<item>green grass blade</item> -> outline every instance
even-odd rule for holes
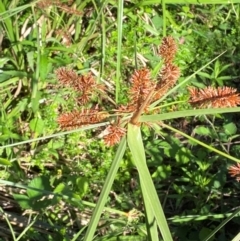
[[[240,3],[240,0],[165,0],[165,4],[199,4],[227,4]],[[162,2],[158,0],[144,0],[146,1],[140,1],[142,2],[138,4],[141,6],[145,6],[147,5],[158,4]]]
[[[167,20],[166,15],[166,10],[167,12],[166,7],[165,0],[162,0],[162,5],[163,19],[163,37],[167,36],[166,35],[166,23],[167,25],[166,20]]]
[[[16,238],[15,233],[11,224],[7,216],[4,212],[4,211],[0,206],[0,213],[2,213],[2,215],[6,221],[9,227],[10,231],[12,235],[13,241],[16,241]]]
[[[194,215],[178,216],[174,216],[170,218],[166,219],[170,222],[173,223],[182,223],[180,224],[186,223],[190,223],[202,221],[207,220],[215,220],[219,222],[219,219],[227,218],[231,216],[232,216],[233,213],[226,213],[224,214],[218,214],[200,215]],[[235,213],[235,217],[240,217],[240,213],[236,214]]]
[[[102,77],[104,73],[105,60],[106,52],[106,38],[107,40],[106,35],[105,16],[102,12],[101,15],[101,32],[102,30],[101,37],[101,64],[100,77]]]
[[[236,3],[240,3],[240,0],[179,0],[181,1],[177,0],[165,0],[165,3],[168,4],[227,4]]]
[[[38,27],[36,28],[37,34],[37,58],[36,71],[35,78],[32,78],[31,85],[32,91],[31,89],[32,95],[31,97],[32,101],[32,107],[33,105],[33,99],[36,98],[38,90],[38,84],[40,73],[40,58],[41,54],[40,49],[40,32]],[[36,25],[37,22],[37,18],[34,9],[34,7],[32,7],[33,18]]]
[[[120,86],[121,70],[121,62],[122,44],[122,37],[123,19],[123,5],[124,1],[123,0],[119,0],[118,2],[118,6],[117,23],[118,40],[117,45],[117,65],[116,74],[115,89],[116,87],[115,94],[115,98],[117,104],[118,102],[119,94],[120,90]]]
[[[145,191],[144,193],[143,189],[142,192],[144,203],[145,213],[146,223],[148,235],[148,240],[151,241],[157,241],[159,240],[158,235],[157,225],[156,221],[155,216],[151,207],[151,202],[150,204],[147,196]],[[142,184],[143,180],[141,178],[140,180],[141,184],[141,188],[144,184]]]
[[[123,137],[121,141],[118,148],[116,155],[113,161],[107,177],[103,187],[95,209],[91,218],[86,234],[84,238],[84,241],[92,241],[97,226],[105,204],[109,194],[111,188],[118,169],[121,161],[126,149],[126,137]]]
[[[130,124],[128,126],[128,144],[131,152],[140,177],[142,188],[143,193],[144,191],[144,198],[145,196],[148,200],[147,202],[155,216],[157,224],[161,232],[164,241],[170,241],[173,239],[172,238],[167,222],[161,205],[159,199],[146,163],[146,159],[141,134],[140,127]]]
[[[181,111],[177,111],[169,113],[160,114],[150,115],[144,115],[140,117],[140,122],[154,122],[161,121],[165,120],[178,118],[190,116],[205,115],[210,115],[224,113],[240,112],[240,107],[235,107],[231,108],[219,108],[201,109],[189,110]]]
[[[69,134],[85,130],[93,129],[99,127],[104,126],[110,123],[106,122],[102,122],[104,123],[95,124],[87,126],[72,130],[58,133],[46,136],[41,137],[28,140],[19,142],[6,145],[2,146],[0,146],[0,149],[12,147],[21,145],[34,142],[48,139],[58,137],[60,136]]]
[[[240,239],[240,231],[234,238],[234,239],[231,240],[233,241],[239,241]]]
[[[234,157],[213,147],[202,142],[186,134],[185,133],[178,130],[170,126],[163,123],[162,122],[162,126],[174,132],[179,134],[196,143],[204,147],[209,150],[214,152],[229,159],[234,161],[240,163],[240,159]]]
[[[83,228],[78,231],[78,232],[71,241],[74,241],[78,240],[79,237],[84,231],[87,227],[88,226],[84,226]]]
[[[37,214],[33,219],[34,220],[30,223],[28,225],[21,233],[17,238],[16,241],[22,240],[21,239],[25,234],[26,236],[27,231],[34,225],[38,216]]]
[[[240,212],[240,208],[238,208],[231,216],[226,219],[215,228],[204,240],[201,241],[207,241],[216,233],[223,227],[225,226],[227,222],[228,222],[233,218]]]

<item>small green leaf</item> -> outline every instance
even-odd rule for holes
[[[64,183],[60,183],[60,185],[59,183],[55,189],[54,188],[54,193],[62,193],[62,192],[65,188],[65,184]]]
[[[89,185],[88,178],[84,177],[78,177],[76,181],[77,187],[79,191],[80,196],[83,197],[87,192],[89,188]]]
[[[50,185],[49,179],[46,178],[48,177],[40,176],[42,177],[37,177],[32,180],[29,184],[28,187],[37,188],[35,189],[40,189],[39,191],[37,190],[27,189],[27,193],[29,197],[34,197],[43,196],[43,194],[42,190],[44,190],[51,191],[52,189]]]
[[[9,60],[9,58],[0,58],[0,68],[2,68]]]
[[[206,136],[210,135],[210,129],[206,127],[203,126],[199,126],[195,128],[194,132],[197,134]]]
[[[226,124],[223,126],[224,130],[227,135],[232,135],[236,134],[237,130],[237,129],[236,125],[232,122],[227,124]]]
[[[34,132],[38,135],[42,134],[42,133],[44,129],[44,124],[43,120],[38,118],[35,118],[31,120],[29,124],[29,126],[32,132]]]
[[[183,6],[182,9],[185,13],[188,13],[190,11],[190,7],[188,6]]]
[[[52,189],[50,185],[49,181],[47,177],[41,176],[43,177],[38,177],[33,179],[28,186],[34,188],[38,189],[40,190],[27,189],[27,193],[29,198],[29,205],[30,205],[32,209],[37,210],[37,211],[45,208],[51,205],[53,205],[57,203],[58,201],[56,197],[57,196],[52,196],[45,193],[45,191],[51,191]]]
[[[21,208],[26,209],[31,209],[31,206],[29,197],[25,196],[27,195],[17,194],[13,194],[14,199],[16,200],[21,207]]]
[[[183,164],[187,164],[190,160],[192,157],[191,151],[188,149],[184,147],[183,147],[179,150],[178,151],[176,155],[176,161],[179,163]]]
[[[158,180],[163,180],[170,176],[171,172],[171,166],[169,165],[160,165],[162,166],[158,166],[157,169],[152,175],[153,178],[158,178]]]
[[[31,106],[34,113],[36,113],[38,111],[39,107],[39,103],[41,96],[41,92],[39,91],[37,91],[34,98],[31,99]],[[35,86],[38,84],[36,83],[33,85]]]
[[[21,112],[25,111],[27,109],[28,99],[26,98],[24,98],[20,101],[19,101],[15,108],[14,108],[8,116],[9,119],[14,117],[18,117],[19,116]]]
[[[199,75],[208,79],[211,79],[211,75],[208,74],[204,72],[198,72],[198,76]]]
[[[11,164],[11,163],[8,159],[2,158],[0,158],[0,165],[10,166]]]
[[[40,78],[41,80],[45,80],[48,73],[48,64],[49,62],[48,57],[45,53],[44,55],[41,55],[40,60]]]
[[[202,240],[212,232],[212,230],[208,228],[204,227],[200,230],[199,235],[199,240]],[[213,236],[209,239],[207,240],[212,241],[215,239],[215,236]]]
[[[34,52],[32,51],[28,52],[27,53],[27,59],[29,66],[30,69],[34,71]]]

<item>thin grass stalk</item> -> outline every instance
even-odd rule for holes
[[[75,42],[79,41],[81,33],[82,27],[82,25],[80,24],[75,24],[75,28],[74,41]],[[76,9],[79,11],[82,11],[81,5],[77,2],[75,3],[78,5]],[[79,21],[80,23],[80,18]]]
[[[213,220],[217,220],[230,217],[234,213],[226,213],[224,214],[219,214],[201,215],[195,215],[179,216],[174,216],[170,218],[166,219],[170,222],[173,223],[179,223],[196,222],[205,220],[209,220],[209,219]],[[235,217],[239,217],[240,215],[240,213],[239,213],[235,215]]]
[[[167,12],[166,7],[165,0],[162,0],[162,5],[163,19],[163,37],[166,37],[166,19],[167,21],[166,14],[166,10]]]
[[[142,140],[140,127],[132,124],[128,124],[128,134],[127,132],[128,143],[133,159],[139,174],[142,191],[147,200],[147,204],[148,203],[155,217],[158,228],[159,228],[164,241],[172,241],[172,237],[165,217],[159,198],[156,189],[155,189],[151,175],[146,164],[146,160],[144,148]]]
[[[209,150],[214,152],[224,157],[226,157],[226,158],[234,161],[240,163],[240,159],[234,157],[213,147],[206,144],[186,134],[185,133],[178,130],[174,128],[173,127],[166,124],[162,123],[162,126],[168,129],[185,137],[189,140],[194,142],[204,147]]]
[[[0,14],[1,20],[4,20],[18,14],[19,13],[23,12],[24,10],[34,5],[36,3],[29,3],[31,4],[26,4],[21,6],[6,10],[4,12],[0,11],[1,12]],[[0,4],[3,4],[3,1],[0,1]]]
[[[216,233],[223,227],[232,219],[238,214],[239,214],[240,210],[240,208],[239,208],[233,213],[232,214],[232,215],[219,224],[209,235],[206,235],[208,236],[201,241],[206,241],[210,240],[210,238],[214,236],[215,232]]]
[[[168,4],[199,4],[197,5],[202,4],[227,4],[240,3],[240,0],[165,0],[165,3]]]
[[[3,216],[5,219],[9,227],[10,231],[12,235],[13,240],[16,241],[16,238],[15,233],[9,220],[7,216],[7,214],[6,216],[2,208],[0,206],[0,211],[3,215]]]
[[[37,35],[37,57],[36,72],[35,77],[33,77],[31,81],[31,85],[32,91],[31,90],[32,95],[31,96],[32,102],[32,106],[34,106],[33,103],[33,99],[35,99],[37,95],[38,89],[38,83],[40,72],[40,59],[41,55],[40,48],[40,40],[41,36],[39,36],[39,28],[37,23],[36,27]],[[34,8],[32,5],[32,10],[34,22],[36,25],[37,21],[35,13]]]
[[[204,118],[211,127],[214,132],[214,133],[216,137],[217,140],[218,138],[219,142],[219,143],[222,149],[223,150],[227,153],[228,152],[227,148],[226,148],[221,140],[221,138],[218,132],[215,127],[214,123],[213,123],[215,119],[215,116],[213,116],[213,122],[208,119],[206,115],[204,115]]]
[[[202,4],[229,4],[240,3],[240,0],[165,0],[165,4],[195,4],[199,5]],[[156,0],[146,0],[144,1],[143,1],[138,5],[143,6],[155,4],[158,4],[162,1]]]
[[[134,63],[136,71],[138,69],[138,65],[137,50],[137,33],[135,29],[134,34]]]
[[[100,217],[104,209],[104,206],[106,202],[108,197],[114,180],[119,167],[121,161],[126,149],[126,137],[123,137],[121,141],[118,148],[116,155],[113,161],[108,174],[105,182],[100,195],[96,206],[94,210],[87,230],[84,239],[84,241],[92,241],[98,224],[100,219]]]
[[[105,126],[109,124],[108,122],[102,122],[104,123],[95,124],[87,126],[72,130],[67,131],[54,134],[37,138],[32,139],[15,143],[10,144],[8,145],[0,146],[0,149],[2,149],[16,146],[23,145],[25,144],[34,142],[44,140],[61,136],[77,132],[85,130],[93,129],[98,127]]]
[[[102,30],[101,39],[101,63],[100,76],[99,75],[100,79],[104,74],[105,59],[106,47],[105,49],[106,43],[106,33],[105,18],[104,14],[102,11],[101,18],[101,32]]]
[[[120,90],[121,69],[121,59],[122,45],[122,41],[123,17],[123,8],[124,0],[119,0],[118,3],[117,21],[117,31],[118,35],[117,46],[117,65],[116,72],[115,89],[115,100],[117,104],[118,102]]]
[[[74,234],[74,238],[70,241],[74,241],[78,240],[79,237],[87,227],[88,226],[84,226],[82,229],[81,228],[75,236]]]
[[[39,215],[36,215],[31,223],[29,224],[28,225],[21,233],[17,238],[16,241],[19,241],[27,232],[34,224],[35,223],[38,216]]]

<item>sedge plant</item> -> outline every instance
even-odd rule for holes
[[[99,96],[107,100],[108,92],[105,86],[97,81],[91,72],[86,74],[80,75],[70,67],[57,69],[55,73],[61,86],[71,87],[76,94],[76,110],[60,112],[57,122],[64,132],[52,135],[49,138],[67,134],[81,130],[100,128],[102,132],[99,136],[107,146],[118,145],[118,148],[91,219],[85,235],[84,240],[93,240],[101,214],[105,209],[105,204],[121,161],[127,148],[129,148],[139,176],[145,210],[145,218],[148,240],[173,240],[169,226],[146,163],[146,159],[141,130],[141,126],[146,126],[157,132],[159,129],[172,131],[218,154],[237,162],[239,159],[206,144],[169,125],[165,121],[183,117],[201,115],[213,115],[221,113],[238,112],[239,108],[240,98],[235,89],[224,86],[220,88],[208,87],[204,89],[189,88],[189,98],[186,102],[190,109],[183,111],[175,111],[168,113],[162,113],[164,106],[163,102],[183,85],[189,82],[190,77],[176,85],[180,72],[179,68],[174,63],[174,58],[178,48],[173,38],[167,37],[163,39],[158,53],[163,61],[161,72],[157,73],[147,68],[136,69],[129,80],[131,85],[127,94],[129,102],[113,106],[102,101],[93,105],[91,101]],[[51,60],[47,46],[38,47],[37,50],[40,57],[37,61],[38,68],[35,75],[31,71],[31,76],[27,78],[32,80],[31,89],[33,110],[38,101],[34,100],[38,88],[37,81],[46,78],[46,73],[41,72],[40,68],[48,71]],[[118,63],[116,89],[116,103],[120,85],[119,85],[121,50],[121,35],[123,1],[119,1],[118,15],[119,35]],[[95,22],[88,28],[89,38],[84,37],[78,45],[79,49],[83,49],[89,39],[94,37]],[[1,10],[6,29],[12,26],[5,6],[1,4]],[[66,46],[70,38],[65,31],[56,32],[56,41],[66,41]],[[20,71],[24,72],[25,67],[22,58],[12,60]],[[48,139],[46,136],[27,141],[3,146],[4,148],[26,143]],[[230,167],[230,174],[239,180],[239,165]],[[48,8],[48,1],[41,1],[36,6],[41,9]],[[73,14],[81,17],[83,5],[80,4]],[[56,7],[60,10],[72,10],[55,1]],[[129,220],[136,218],[136,214],[131,211],[125,214]],[[80,26],[77,24],[74,38],[79,39]],[[21,41],[13,50],[17,53],[21,53]],[[17,79],[8,79],[15,84],[21,81],[19,75]],[[29,65],[33,66],[31,52],[28,56]],[[32,7],[34,17],[40,19],[42,15],[37,15]],[[52,17],[56,21],[49,21],[54,27],[59,23]],[[47,30],[41,34],[42,39],[46,37]],[[70,18],[67,28],[75,21]],[[64,18],[66,12],[60,13],[60,18]],[[33,36],[37,35],[37,30],[32,29]],[[199,72],[213,61],[196,72],[192,76]],[[56,51],[61,51],[61,47],[55,47]],[[162,1],[163,6],[170,1]],[[238,213],[236,211],[227,221]],[[6,32],[10,33],[14,30],[8,29]],[[26,9],[33,6],[32,5],[26,5]],[[11,41],[17,41],[10,36]],[[64,64],[70,63],[70,58]],[[196,4],[204,1],[195,1]],[[150,3],[158,3],[156,0]],[[100,8],[98,18],[102,10]],[[43,25],[43,29],[48,27]]]
[[[68,130],[105,121],[109,122],[100,135],[107,146],[119,145],[115,158],[110,169],[97,204],[88,227],[84,240],[92,240],[96,231],[97,225],[104,207],[121,160],[127,147],[129,148],[135,165],[138,171],[144,204],[146,225],[149,240],[160,240],[160,236],[165,240],[173,240],[163,209],[158,196],[150,173],[147,166],[145,152],[141,132],[141,126],[145,125],[153,130],[158,131],[159,127],[170,130],[181,135],[214,152],[237,162],[240,162],[240,160],[195,139],[163,122],[163,120],[189,116],[233,112],[239,111],[240,96],[234,88],[224,86],[216,88],[214,87],[207,87],[203,89],[198,89],[194,87],[189,87],[189,98],[186,104],[192,105],[192,109],[161,114],[161,103],[171,92],[176,91],[179,86],[175,86],[176,82],[180,75],[180,70],[174,63],[174,58],[177,51],[177,45],[172,37],[164,37],[159,48],[159,54],[163,61],[162,69],[155,79],[152,79],[151,70],[146,67],[135,71],[130,78],[131,86],[128,92],[129,100],[127,104],[117,106],[117,108],[109,109],[109,106],[97,104],[89,108],[88,102],[96,95],[103,96],[107,96],[107,91],[103,85],[96,82],[92,74],[78,75],[73,69],[64,67],[56,70],[56,76],[62,86],[72,87],[77,94],[76,99],[77,106],[75,110],[67,112],[60,113],[57,121],[61,129]],[[189,78],[181,83],[186,83]],[[233,174],[233,168],[229,171]],[[131,212],[128,217],[131,218]]]

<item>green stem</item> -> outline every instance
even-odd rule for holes
[[[218,150],[213,147],[206,144],[186,134],[185,133],[178,130],[166,124],[162,123],[161,125],[166,128],[185,137],[190,140],[204,147],[209,150],[214,152],[229,159],[234,161],[240,163],[240,160],[236,158],[231,156],[228,154]]]
[[[165,0],[162,0],[162,5],[163,19],[163,37],[167,36],[166,35],[166,13],[167,9],[166,11],[166,5]]]

